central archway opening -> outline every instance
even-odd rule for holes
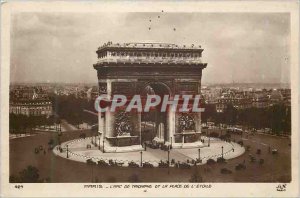
[[[156,95],[160,96],[161,100],[160,104],[153,108],[148,112],[143,112],[141,115],[141,141],[143,146],[145,142],[153,142],[160,143],[164,144],[168,139],[169,132],[168,131],[169,126],[168,125],[168,112],[161,112],[161,106],[163,98],[166,95],[171,95],[171,92],[169,87],[163,83],[159,82],[152,82],[148,84],[147,84],[143,90],[142,95],[143,98],[146,98],[148,94],[149,95]]]

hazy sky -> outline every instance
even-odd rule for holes
[[[97,82],[96,70],[92,66],[97,60],[96,51],[99,46],[108,41],[115,43],[132,42],[162,42],[191,45],[191,44],[200,45],[204,48],[203,59],[209,65],[203,72],[203,83],[253,82],[270,83],[286,83],[290,81],[290,14],[266,13],[229,13],[171,13],[165,12],[163,13],[19,13],[14,15],[12,21],[11,48],[11,82]],[[149,19],[151,19],[151,31],[147,30],[150,25]]]

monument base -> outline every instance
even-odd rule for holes
[[[130,136],[122,136],[110,137],[106,137],[107,142],[108,141],[111,146],[116,147],[127,147],[133,145],[138,145],[140,143],[140,139],[139,136],[132,136],[128,135]]]
[[[200,141],[196,141],[198,142],[188,143],[172,143],[172,147],[173,149],[188,148],[198,148],[205,147],[205,145]]]
[[[120,153],[131,152],[142,151],[145,149],[140,145],[132,145],[130,146],[117,147],[111,146],[106,146],[104,149],[105,153]]]

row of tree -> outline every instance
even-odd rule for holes
[[[228,105],[224,112],[220,113],[216,112],[216,109],[214,105],[205,105],[205,112],[202,113],[202,122],[206,122],[211,121],[218,125],[222,124],[233,125],[242,125],[248,128],[262,129],[263,128],[269,128],[275,133],[291,133],[291,107],[283,104],[277,104],[272,106],[264,108],[255,108],[255,107],[244,109],[235,109],[232,105]]]
[[[61,131],[60,119],[64,119],[68,121],[68,123],[72,124],[78,127],[84,122],[91,125],[97,123],[97,116],[87,113],[83,110],[89,110],[95,112],[94,107],[94,102],[86,100],[87,99],[77,98],[73,95],[68,96],[64,96],[52,95],[50,98],[52,102],[55,114],[51,116],[47,117],[43,115],[38,116],[28,115],[30,116],[24,115],[10,114],[9,119],[10,133],[26,133],[30,131],[34,128],[41,127],[45,129],[51,127],[49,126],[54,126],[57,131]]]
[[[94,101],[90,101],[86,99],[78,98],[77,98],[73,95],[66,96],[52,95],[50,98],[52,102],[54,112],[62,119],[64,119],[68,121],[68,123],[72,124],[78,127],[79,129],[79,125],[83,123],[83,122],[87,123],[91,125],[97,123],[98,117],[95,115],[86,112],[83,110],[87,110],[91,111],[96,112],[95,108],[94,107]]]
[[[51,127],[49,126],[54,126],[56,130],[57,131],[61,131],[60,119],[56,116],[50,116],[48,117],[44,115],[37,116],[29,115],[30,116],[19,114],[15,114],[11,113],[9,116],[9,128],[11,133],[25,133],[33,131],[31,130],[38,127],[43,128],[45,129]]]
[[[9,178],[9,182],[14,183],[39,183],[44,182],[48,183],[50,182],[50,178],[46,178],[42,179],[40,178],[39,171],[36,167],[32,166],[27,166],[26,168],[19,172],[19,175],[11,175]]]
[[[291,131],[291,107],[283,104],[277,104],[269,107],[263,108],[255,108],[255,107],[244,109],[235,109],[232,105],[228,105],[223,113],[217,113],[216,110],[215,105],[206,104],[204,107],[206,111],[202,115],[202,122],[212,121],[217,124],[238,125],[242,125],[251,128],[259,129],[264,128],[271,128],[273,132],[278,133]],[[73,95],[65,96],[52,95],[51,98],[53,106],[54,111],[60,118],[65,119],[70,123],[76,126],[84,122],[89,124],[93,124],[97,123],[97,116],[88,113],[83,110],[87,110],[96,112],[94,106],[94,101],[90,101],[81,98],[77,98]],[[153,115],[149,114],[150,119],[154,117]],[[149,119],[143,118],[147,120]]]

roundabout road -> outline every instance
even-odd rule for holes
[[[141,163],[141,155],[139,151],[122,153],[104,153],[99,150],[98,146],[94,146],[91,142],[92,138],[87,138],[83,139],[77,139],[65,142],[60,145],[63,149],[63,153],[59,151],[58,146],[52,150],[57,155],[66,158],[67,156],[66,147],[68,144],[68,159],[82,162],[86,162],[87,159],[91,159],[95,162],[102,160],[106,161],[108,163],[110,159],[116,162],[123,163],[123,166],[128,166],[129,162]],[[236,143],[231,142],[231,143],[212,138],[210,145],[210,147],[204,146],[200,148],[200,157],[202,161],[202,164],[205,164],[208,159],[212,159],[217,160],[217,158],[222,156],[222,146],[223,148],[223,155],[225,159],[231,159],[241,155],[245,152],[245,148]],[[172,159],[176,162],[185,162],[189,161],[191,165],[193,165],[192,160],[195,160],[199,157],[198,148],[185,148],[183,149],[171,149],[170,152],[169,159],[172,160]],[[168,152],[160,149],[152,149],[147,147],[146,151],[142,151],[142,158],[143,162],[148,162],[155,166],[153,167],[158,167],[158,164],[161,160],[165,162],[168,160]],[[87,145],[91,145],[93,147],[87,150]],[[207,145],[207,139],[206,137],[204,145]],[[102,145],[99,147],[102,148]]]
[[[165,168],[136,168],[114,167],[101,168],[96,166],[90,166],[84,163],[66,159],[55,155],[52,150],[47,150],[45,154],[42,152],[35,154],[33,150],[41,145],[45,148],[48,148],[48,143],[51,138],[55,139],[57,135],[53,133],[43,132],[31,137],[13,139],[9,140],[10,148],[9,152],[10,156],[9,175],[18,175],[19,172],[30,165],[37,167],[41,178],[50,178],[51,182],[89,182],[93,181],[102,182],[128,182],[130,177],[134,174],[138,176],[139,180],[143,182],[188,182],[196,168],[186,169],[171,168],[168,172]],[[259,135],[243,137],[237,135],[232,137],[237,141],[243,138],[244,145],[250,145],[250,151],[246,151],[245,154],[230,160],[224,164],[216,164],[212,166],[206,165],[196,166],[203,178],[204,182],[289,182],[291,178],[291,148],[289,145],[290,139],[264,135]],[[81,131],[69,131],[62,134],[61,141],[66,142],[74,139],[78,139]],[[257,159],[264,159],[265,163],[261,166],[256,162],[252,164],[249,160],[249,154],[253,155]],[[273,155],[268,153],[268,148],[260,143],[269,145],[273,148],[278,149],[279,155]],[[246,170],[236,171],[235,168],[236,164],[245,162]],[[232,170],[232,174],[221,174],[220,169],[225,168]],[[255,154],[257,149],[261,149],[261,155]],[[88,137],[93,134],[89,131],[85,131]]]

